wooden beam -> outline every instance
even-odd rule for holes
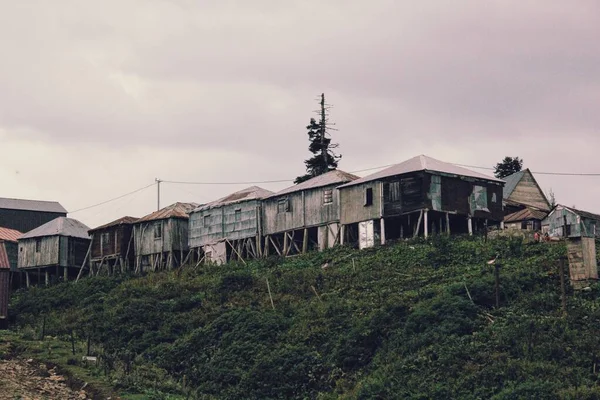
[[[416,238],[418,234],[419,230],[419,229],[423,215],[423,210],[420,210],[420,212],[418,220],[413,234],[413,238]]]
[[[449,236],[451,233],[450,225],[449,214],[448,212],[445,213],[446,221],[446,231]]]
[[[425,209],[423,214],[424,216],[424,237],[427,238],[428,236],[428,211],[429,210]]]
[[[284,238],[283,251],[283,255],[286,256],[287,256],[289,251],[288,246],[289,246],[288,241],[288,236],[287,232],[284,232]]]
[[[240,261],[242,261],[246,266],[247,264],[246,262],[236,248],[232,244],[228,239],[225,239],[226,243],[227,243],[231,246],[232,250],[236,253]]]
[[[283,255],[282,253],[273,239],[272,236],[268,236],[269,239],[271,243],[275,249],[278,254],[278,255],[282,256]]]
[[[304,228],[303,233],[303,240],[302,249],[302,253],[306,253],[307,252],[308,244],[308,229],[306,228]]]
[[[344,225],[340,223],[339,233],[340,241],[340,245],[344,245],[345,239],[345,225]]]
[[[468,226],[468,232],[471,237],[473,234],[472,219],[469,215],[467,222]]]
[[[380,218],[380,241],[381,245],[385,245],[386,240],[385,233],[385,220],[382,216],[382,218]]]

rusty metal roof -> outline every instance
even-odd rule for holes
[[[64,208],[60,203],[53,201],[28,200],[24,199],[0,198],[0,209],[24,210],[31,211],[36,211],[58,213],[62,213],[66,214],[68,212]]]
[[[508,215],[504,217],[504,222],[514,222],[530,220],[534,219],[542,221],[548,214],[548,212],[528,207],[524,209]]]
[[[372,174],[340,186],[340,188],[347,187],[363,183],[377,180],[398,175],[401,175],[419,171],[433,172],[437,172],[454,175],[476,178],[489,181],[493,181],[501,183],[505,181],[470,170],[456,165],[438,160],[425,155],[419,155],[401,163],[392,166]]]
[[[3,269],[11,269],[10,263],[8,257],[8,256],[4,243],[0,243],[0,270]]]
[[[334,170],[321,175],[320,175],[298,184],[282,190],[269,197],[273,197],[296,192],[313,189],[326,186],[345,183],[353,181],[360,178],[358,176],[339,170]]]
[[[89,230],[90,233],[93,232],[103,229],[121,225],[127,225],[135,223],[138,219],[139,218],[129,216],[125,216],[109,223],[105,224]]]
[[[63,217],[59,217],[24,234],[19,240],[49,236],[63,236],[79,238],[89,239],[88,231],[91,229],[79,221],[71,218]]]
[[[0,241],[6,241],[17,242],[17,241],[23,234],[22,232],[12,229],[1,227],[0,228]]]
[[[199,211],[219,207],[230,204],[253,200],[262,199],[270,196],[274,194],[273,192],[256,186],[252,186],[235,192],[215,201],[200,206],[192,211]]]
[[[189,219],[189,213],[200,205],[196,203],[183,203],[177,202],[143,217],[137,220],[135,223],[165,219],[172,218],[180,218]]]

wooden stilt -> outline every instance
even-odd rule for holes
[[[345,225],[341,224],[340,225],[339,233],[340,241],[340,245],[344,245],[345,241]]]
[[[381,245],[385,245],[386,241],[385,230],[385,221],[383,217],[380,220],[380,235]]]
[[[446,221],[446,231],[449,236],[451,233],[450,225],[449,214],[448,212],[445,213]]]
[[[419,230],[421,222],[423,215],[423,210],[421,210],[419,216],[417,223],[414,230],[413,237],[414,238],[416,238],[418,235]]]
[[[267,257],[269,256],[269,254],[270,236],[268,234],[265,238],[265,245],[263,254],[266,258]]]
[[[29,288],[30,286],[30,278],[28,270],[26,273],[25,271],[26,281],[26,287]]]
[[[241,255],[235,247],[231,245],[231,241],[230,243],[227,239],[225,239],[226,243],[228,243],[231,247],[233,251],[237,254],[237,256],[241,262],[242,261],[246,266],[246,261],[243,259]]]
[[[68,280],[68,266],[64,266],[66,267],[63,267],[63,278],[64,282],[67,282]]]
[[[303,240],[302,249],[302,253],[306,253],[307,252],[308,244],[308,230],[306,227],[303,231]]]
[[[288,240],[288,236],[287,232],[284,232],[284,238],[283,251],[283,255],[286,256],[288,255],[288,250],[289,252],[288,245],[289,247]]]
[[[468,232],[471,237],[473,235],[472,218],[470,216],[469,216],[467,220],[468,228]]]
[[[45,277],[45,285],[48,286],[50,282],[49,273],[48,269],[45,269],[44,273]]]
[[[282,253],[273,239],[273,237],[271,236],[269,236],[269,239],[271,243],[275,249],[278,254],[278,255],[282,256],[283,255]]]
[[[424,237],[427,238],[428,236],[428,211],[429,210],[425,209],[423,214],[424,216]]]

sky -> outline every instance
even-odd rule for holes
[[[559,0],[424,0],[420,1],[382,0],[105,0],[96,2],[75,0],[0,0],[0,196],[59,201],[75,217],[92,228],[125,215],[141,217],[157,208],[156,180],[219,183],[208,185],[161,183],[161,207],[177,201],[205,203],[251,185],[242,182],[290,180],[259,185],[274,191],[290,186],[295,177],[304,173],[304,160],[309,157],[306,128],[322,92],[331,107],[332,137],[343,157],[338,168],[351,172],[397,163],[422,153],[447,162],[491,168],[506,156],[519,156],[533,172],[599,173],[600,81],[600,2],[593,0],[570,2]],[[537,174],[536,179],[545,192],[554,191],[558,203],[600,213],[600,177],[576,177]],[[96,207],[88,207],[147,186],[136,193]]]

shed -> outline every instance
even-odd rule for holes
[[[557,205],[547,216],[542,222],[542,231],[552,237],[563,237],[567,238],[582,237],[590,237],[595,238],[600,237],[600,215],[580,210],[562,205]]]
[[[199,206],[199,204],[178,202],[138,219],[133,225],[133,230],[136,261],[135,272],[141,272],[148,269],[154,270],[166,268],[172,268],[182,264],[189,250],[188,237],[188,225],[189,213]]]
[[[88,231],[91,237],[90,250],[90,265],[91,271],[99,271],[105,266],[109,274],[119,269],[123,272],[133,266],[135,261],[135,251],[133,243],[133,223],[139,219],[130,216],[126,216]]]
[[[59,217],[67,217],[67,211],[58,202],[52,201],[46,201],[4,198],[0,198],[0,226],[3,227],[17,230],[21,232],[27,232],[36,228]]]
[[[513,229],[535,231],[541,231],[542,220],[548,215],[548,212],[531,207],[526,207],[520,210],[505,216],[503,221],[505,229]]]
[[[359,178],[355,175],[339,170],[333,170],[283,190],[263,200],[262,226],[265,237],[263,255],[269,255],[271,246],[279,255],[286,255],[304,252],[313,248],[325,249],[339,243],[340,204],[336,187]]]
[[[528,207],[539,210],[549,212],[551,207],[549,202],[546,196],[529,169],[526,169],[503,178],[506,183],[503,190],[503,200],[506,215],[520,211]]]
[[[252,186],[233,193],[220,199],[198,207],[190,213],[189,228],[189,248],[195,251],[199,260],[204,253],[204,259],[211,262],[224,263],[232,259],[258,258],[261,254],[262,225],[261,227],[262,199],[274,193],[256,186]]]
[[[487,224],[499,223],[503,220],[502,197],[503,181],[486,175],[423,155],[419,155],[408,160],[346,184],[339,187],[341,209],[342,241],[357,244],[361,248],[369,247],[387,240],[414,237],[420,234],[426,237],[431,233],[471,233],[487,229]]]
[[[35,229],[24,234],[18,241],[19,246],[18,267],[26,273],[27,286],[30,286],[33,276],[32,272],[37,270],[37,284],[41,283],[41,272],[45,273],[45,283],[49,284],[51,276],[57,280],[60,278],[62,269],[62,276],[66,281],[70,277],[75,277],[84,263],[90,242],[88,232],[90,228],[77,220],[65,217],[59,217]]]

